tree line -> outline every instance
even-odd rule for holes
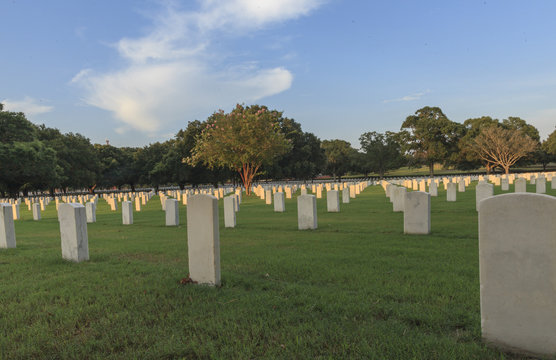
[[[549,162],[556,161],[556,130],[541,144],[538,130],[521,118],[510,117],[501,121],[487,116],[467,120],[462,124],[452,121],[437,107],[424,107],[406,118],[398,132],[364,132],[359,139],[361,148],[357,149],[342,139],[320,140],[315,134],[303,131],[301,125],[293,119],[284,117],[283,113],[260,105],[247,106],[239,105],[229,113],[218,111],[204,121],[191,121],[171,139],[141,147],[117,147],[106,144],[93,144],[82,134],[62,133],[57,129],[35,124],[26,119],[24,113],[4,111],[0,103],[0,196],[5,197],[38,190],[63,191],[88,189],[91,193],[97,189],[129,186],[133,190],[139,186],[158,187],[168,185],[183,187],[229,182],[250,184],[256,176],[260,179],[279,180],[289,179],[306,180],[328,175],[337,178],[349,173],[384,176],[387,172],[405,166],[428,166],[432,176],[435,163],[465,171],[484,167],[489,172],[499,169],[507,173],[511,166],[535,163],[546,167]]]

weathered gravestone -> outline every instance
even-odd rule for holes
[[[166,199],[165,202],[165,222],[166,226],[178,226],[179,224],[179,204],[177,200],[175,199]]]
[[[350,203],[350,199],[349,188],[345,187],[342,191],[342,203]]]
[[[41,207],[40,203],[33,203],[32,207],[33,219],[33,220],[37,221],[41,219]]]
[[[65,203],[59,205],[58,215],[60,227],[62,255],[63,259],[78,262],[89,260],[88,239],[86,218],[85,207],[78,203]]]
[[[191,280],[195,281],[201,284],[216,285],[220,285],[220,261],[218,201],[214,196],[208,195],[196,195],[189,198],[187,212],[187,226],[188,248],[189,270]]]
[[[522,178],[519,178],[514,181],[515,191],[517,193],[523,193],[527,192],[526,187],[526,183],[527,185],[526,179]]]
[[[285,194],[282,192],[276,192],[274,195],[274,211],[277,212],[284,212],[285,210]]]
[[[482,335],[487,342],[513,350],[548,356],[556,356],[556,223],[553,218],[556,211],[556,197],[539,194],[512,194],[493,196],[480,202],[479,217],[479,248],[481,313]]]
[[[328,190],[326,194],[327,194],[327,211],[330,212],[339,212],[340,210],[339,192],[336,190]]]
[[[447,201],[451,202],[455,202],[456,200],[456,184],[451,182],[447,184]]]
[[[547,193],[546,192],[546,178],[543,176],[541,176],[537,178],[536,185],[536,193],[541,194]]]
[[[302,195],[297,198],[298,222],[298,229],[301,230],[313,229],[317,229],[317,220],[316,197],[313,195]]]
[[[272,190],[268,189],[265,192],[265,203],[268,205],[272,204]]]
[[[431,223],[430,221],[431,205],[430,195],[429,193],[417,191],[405,193],[404,208],[404,234],[430,234]]]
[[[95,223],[96,221],[96,204],[93,202],[87,202],[85,205],[86,211],[86,215],[87,223]]]
[[[502,178],[501,181],[501,190],[506,191],[510,190],[509,189],[509,179],[507,178]]]
[[[122,221],[123,225],[129,225],[133,224],[133,209],[131,201],[122,201]]]
[[[233,195],[224,198],[224,219],[225,227],[228,228],[234,228],[236,225],[236,221],[235,200],[235,195]]]
[[[15,248],[16,246],[15,229],[13,215],[12,206],[7,203],[0,203],[0,248]]]
[[[438,195],[438,189],[437,184],[434,180],[430,182],[429,189],[429,194],[434,197],[437,197]]]
[[[484,181],[480,181],[477,185],[475,191],[476,189],[476,211],[480,211],[479,210],[480,201],[494,195],[494,185],[488,183]]]
[[[404,207],[405,197],[407,190],[405,187],[393,187],[391,191],[392,196],[391,196],[393,207],[393,211],[396,212],[402,212],[404,211]]]

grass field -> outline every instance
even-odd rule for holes
[[[97,222],[88,226],[90,261],[77,264],[62,260],[58,225],[54,202],[49,205],[41,221],[35,222],[25,205],[21,207],[22,220],[16,221],[17,249],[0,250],[0,359],[50,359],[191,358],[244,359],[267,358],[300,359],[515,359],[522,358],[487,347],[481,342],[477,224],[474,184],[453,203],[447,203],[441,186],[438,197],[432,199],[432,234],[428,236],[403,235],[403,214],[394,212],[381,187],[370,187],[349,204],[342,204],[341,213],[326,213],[326,199],[318,199],[318,231],[298,231],[295,200],[286,200],[286,213],[273,213],[273,207],[254,197],[244,198],[235,229],[224,229],[222,209],[220,237],[222,284],[220,288],[178,284],[188,274],[185,206],[180,208],[181,227],[166,228],[159,200],[156,196],[134,218],[134,225],[121,226],[121,212],[110,212],[107,202],[99,201]]]

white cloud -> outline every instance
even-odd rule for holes
[[[27,117],[32,116],[50,112],[55,108],[49,105],[41,104],[42,100],[37,100],[33,98],[27,96],[22,100],[13,100],[7,99],[0,101],[0,103],[4,103],[4,110],[14,112],[23,112]]]
[[[430,90],[425,90],[427,91],[412,94],[404,96],[400,98],[393,99],[383,100],[383,103],[398,102],[412,101],[421,99],[426,94],[430,93]]]
[[[191,114],[212,112],[220,108],[229,109],[236,103],[248,103],[286,90],[292,86],[293,74],[283,67],[260,68],[256,62],[222,65],[222,55],[211,49],[212,42],[222,31],[237,37],[274,23],[285,21],[303,16],[319,6],[322,1],[312,0],[209,0],[202,2],[198,11],[181,11],[171,4],[153,18],[153,29],[142,38],[123,38],[114,45],[120,56],[128,62],[123,69],[105,73],[97,73],[89,69],[81,70],[70,82],[84,87],[86,91],[84,101],[88,104],[112,112],[115,118],[132,128],[149,133],[163,131],[165,126],[174,122],[190,120]]]

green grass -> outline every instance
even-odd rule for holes
[[[432,199],[432,234],[428,236],[403,235],[403,214],[394,212],[381,187],[370,187],[349,204],[342,204],[341,213],[326,213],[326,199],[318,199],[318,231],[298,231],[295,200],[286,200],[286,213],[274,213],[273,208],[257,198],[244,198],[235,229],[224,229],[222,209],[220,235],[222,286],[218,288],[178,283],[188,275],[185,207],[180,208],[180,227],[166,228],[159,200],[155,196],[134,218],[134,225],[121,226],[121,212],[111,212],[106,202],[99,200],[97,223],[88,225],[90,261],[77,264],[62,260],[58,225],[54,203],[50,204],[37,223],[25,206],[20,207],[22,219],[16,222],[17,249],[0,250],[0,359],[45,358],[49,359],[190,358],[249,359],[260,358],[307,359],[323,358],[406,359],[512,359],[521,357],[487,347],[481,340],[480,322],[477,223],[473,186],[453,203],[446,203],[442,185],[438,197]]]

